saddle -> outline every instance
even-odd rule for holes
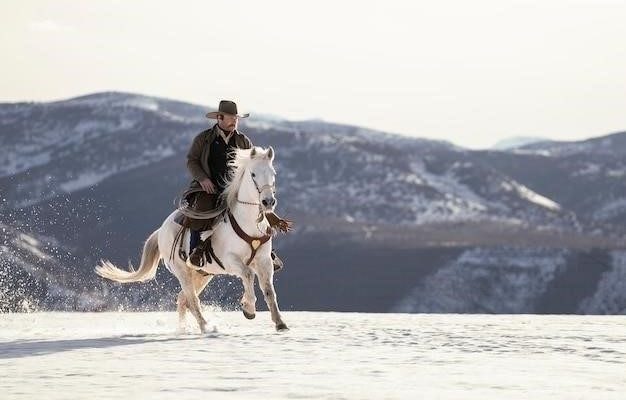
[[[237,235],[245,241],[250,246],[251,254],[245,265],[249,265],[256,253],[256,251],[260,246],[271,238],[273,232],[276,230],[283,233],[289,232],[293,230],[293,221],[281,218],[272,212],[264,213],[270,226],[265,235],[258,237],[250,237],[244,232],[230,212],[230,210],[210,221],[210,225],[206,230],[211,229],[213,224],[219,217],[224,218],[224,222],[226,222],[227,215]],[[174,240],[170,257],[171,259],[178,244],[178,254],[183,260],[187,260],[188,256],[185,252],[182,239],[186,230],[192,228],[189,222],[194,220],[186,216],[178,211],[173,220],[181,226],[181,227]],[[221,261],[215,254],[211,245],[210,237],[198,245],[203,247],[203,251],[205,262],[210,264],[214,259],[222,269],[225,269]],[[209,276],[209,274],[198,268],[198,272]]]
[[[184,249],[184,242],[183,240],[185,232],[191,228],[189,222],[194,220],[177,211],[174,217],[174,221],[181,226],[174,239],[170,255],[171,260],[178,245],[178,254],[181,259],[187,260],[189,256]],[[223,270],[225,269],[221,261],[215,254],[211,245],[210,237],[205,241],[200,243],[198,246],[204,246],[203,251],[206,264],[207,263],[212,263],[213,258]],[[200,269],[199,269],[197,271],[205,275],[210,275]],[[211,227],[207,228],[211,230]]]
[[[184,227],[187,227],[187,217],[179,211],[177,211],[174,217],[174,222]]]

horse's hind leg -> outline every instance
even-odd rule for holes
[[[192,278],[195,296],[194,296],[197,301],[198,314],[200,315],[200,318],[194,313],[197,319],[201,329],[204,333],[207,325],[206,321],[201,313],[201,304],[199,298],[200,294],[211,280],[214,275],[205,275],[195,272]],[[180,295],[184,300],[186,302],[187,298],[182,290]],[[183,315],[182,319],[184,323],[184,317],[185,313],[183,310]],[[189,304],[185,303],[186,307]],[[180,317],[180,311],[179,314]]]
[[[206,332],[207,323],[203,316],[201,312],[199,299],[196,293],[192,283],[190,281],[189,285],[186,285],[183,289],[186,299],[187,306],[196,319],[202,333]]]
[[[194,278],[194,288],[196,293],[199,297],[201,293],[212,279],[215,276],[211,274],[209,275],[204,275],[198,272]]]
[[[184,319],[184,313],[185,307],[189,310],[196,319],[202,333],[206,333],[206,327],[207,323],[201,312],[199,299],[196,293],[194,282],[194,279],[197,272],[191,269],[187,268],[183,260],[176,260],[176,267],[173,271],[178,279],[181,286],[181,293],[178,298],[178,304],[179,318]]]
[[[182,290],[178,293],[177,302],[177,308],[179,319],[179,330],[183,331],[185,327],[185,322],[186,312],[188,308],[187,299],[186,293]],[[193,282],[194,290],[197,297],[210,281],[213,275],[204,276],[198,273],[192,278]],[[200,305],[198,302],[198,308]]]

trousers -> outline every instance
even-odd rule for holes
[[[207,219],[198,219],[187,217],[186,216],[183,225],[190,229],[190,253],[201,242],[201,232],[211,229],[215,218]],[[210,194],[205,192],[198,192],[190,195],[187,200],[193,210],[201,212],[206,211],[210,211],[216,207],[219,197],[219,193]]]

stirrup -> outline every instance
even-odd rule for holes
[[[202,269],[206,263],[206,259],[205,258],[203,254],[202,258],[203,262],[202,263],[203,267],[199,267],[191,263],[190,258],[190,257],[186,259],[185,263],[187,267],[205,276],[208,276],[213,275],[207,272]]]
[[[205,264],[205,262],[204,255],[202,255],[200,262],[201,265],[196,265],[191,262],[191,253],[185,260],[185,264],[190,268],[196,270],[200,270]]]
[[[191,252],[189,256],[186,261],[186,264],[190,267],[194,269],[202,268],[207,264],[211,264],[212,262],[211,256],[207,250],[211,247],[210,237],[205,240],[200,242]],[[198,252],[200,252],[200,261],[199,265],[192,263],[191,259],[193,255]]]

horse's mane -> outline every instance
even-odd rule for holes
[[[225,187],[220,197],[220,201],[225,203],[227,208],[233,208],[237,200],[238,192],[242,182],[244,172],[253,162],[261,160],[269,161],[269,167],[275,174],[275,170],[271,163],[273,159],[273,151],[271,147],[267,149],[260,147],[253,147],[249,149],[233,149],[230,154],[232,156],[228,164],[228,174],[225,179]],[[254,159],[252,156],[253,149],[255,152]]]
[[[231,151],[235,154],[228,163],[229,170],[224,189],[221,195],[221,201],[225,201],[228,208],[233,208],[237,200],[237,194],[241,185],[243,174],[251,160],[251,153],[252,149],[235,149]]]

